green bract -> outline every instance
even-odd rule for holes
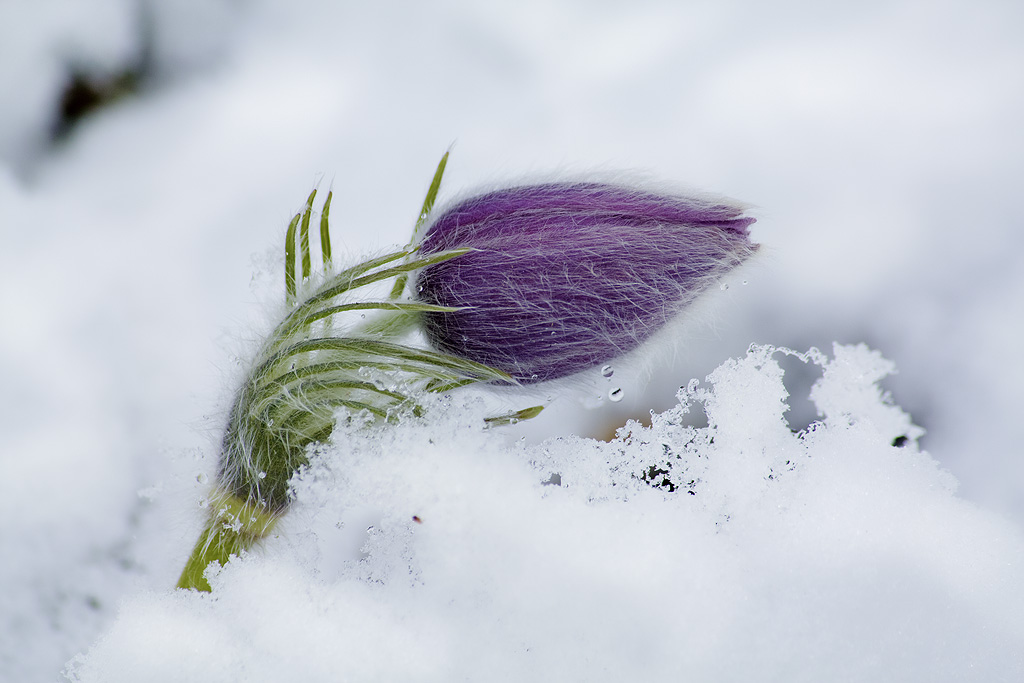
[[[447,391],[478,382],[514,382],[508,374],[469,360],[400,343],[398,339],[414,325],[420,314],[449,312],[456,309],[402,299],[411,272],[465,255],[470,249],[455,249],[419,256],[414,240],[406,248],[358,264],[333,274],[328,221],[332,193],[328,193],[321,212],[320,237],[323,277],[315,287],[309,231],[316,191],[312,191],[302,212],[293,217],[286,234],[285,285],[290,311],[263,343],[243,386],[237,391],[223,441],[216,488],[210,499],[210,519],[179,581],[179,587],[210,590],[202,573],[213,560],[222,563],[267,535],[289,504],[288,483],[297,469],[307,463],[306,447],[330,437],[338,411],[386,423],[418,412],[417,395]],[[416,226],[418,231],[434,204],[447,159],[445,153],[430,186]],[[394,278],[389,295],[372,300],[354,300],[362,289]],[[487,420],[493,425],[534,417],[541,409],[536,407]],[[346,325],[345,313],[374,314],[368,320]]]

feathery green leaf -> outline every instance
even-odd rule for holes
[[[302,216],[300,230],[300,245],[302,261],[302,277],[304,281],[311,276],[311,258],[309,228],[311,217],[313,203],[317,190],[313,189],[308,198]]]
[[[321,211],[320,232],[320,239],[323,264],[325,271],[328,270],[332,259],[331,245],[329,229],[329,215],[330,207],[333,195],[333,191],[329,191]]]

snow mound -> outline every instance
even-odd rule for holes
[[[91,650],[68,665],[67,676],[72,681],[332,681],[341,680],[494,681],[759,680],[928,681],[1021,680],[1024,675],[1024,537],[1004,521],[954,496],[954,479],[916,446],[921,432],[878,386],[893,366],[865,346],[835,346],[832,357],[759,346],[679,391],[679,406],[653,417],[651,426],[630,422],[611,443],[570,437],[533,445],[509,439],[509,431],[480,429],[483,407],[472,399],[449,398],[424,419],[378,430],[339,423],[332,442],[313,453],[312,464],[294,483],[296,503],[278,535],[262,551],[231,562],[212,578],[213,594],[177,591],[137,595],[124,602],[114,626]],[[822,418],[800,433],[789,429],[780,353],[820,367],[821,375],[810,395]]]

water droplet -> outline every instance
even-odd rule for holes
[[[608,393],[608,398],[613,402],[618,402],[622,400],[624,396],[624,391],[620,388],[612,388]]]
[[[742,285],[744,285],[744,286],[748,284],[748,280],[744,279],[743,281],[742,279]]]
[[[266,478],[267,474],[265,471],[262,471],[258,473],[258,478],[261,479],[261,480]]]
[[[724,291],[729,289],[729,284],[727,283],[723,283],[720,285],[720,289]]]
[[[606,365],[601,368],[601,373],[603,377],[607,378],[611,378],[614,373],[614,368],[610,365]]]
[[[199,473],[196,477],[196,481],[201,484],[203,484],[207,483],[208,479],[207,475],[204,473]]]

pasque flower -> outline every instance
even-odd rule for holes
[[[568,376],[633,350],[726,273],[749,258],[758,248],[748,238],[748,227],[755,219],[743,215],[744,207],[729,200],[655,193],[622,185],[588,182],[534,184],[498,190],[463,200],[439,214],[425,232],[420,249],[422,255],[453,249],[471,249],[460,257],[425,267],[418,276],[416,290],[420,302],[455,309],[422,313],[426,338],[440,351],[500,369],[524,384]]]
[[[623,186],[594,183],[557,183],[508,188],[466,200],[441,213],[419,240],[402,249],[337,271],[332,263],[328,221],[331,193],[321,209],[319,245],[322,256],[321,274],[314,273],[310,238],[315,190],[289,226],[285,241],[285,289],[288,312],[263,342],[235,396],[222,441],[217,480],[207,500],[207,522],[179,579],[178,587],[210,590],[205,571],[212,562],[224,563],[265,539],[290,506],[290,481],[308,462],[308,447],[331,437],[336,419],[359,418],[384,424],[419,414],[422,397],[477,383],[527,383],[562,377],[606,361],[635,348],[723,274],[749,257],[757,247],[748,241],[747,228],[752,221],[735,203],[657,194]],[[414,235],[430,216],[448,155],[443,157],[428,191]],[[407,345],[403,340],[418,323],[437,351]],[[487,419],[492,425],[533,417],[540,405]],[[412,274],[416,276],[415,300],[405,297]],[[373,297],[379,285],[390,282],[390,295]]]

